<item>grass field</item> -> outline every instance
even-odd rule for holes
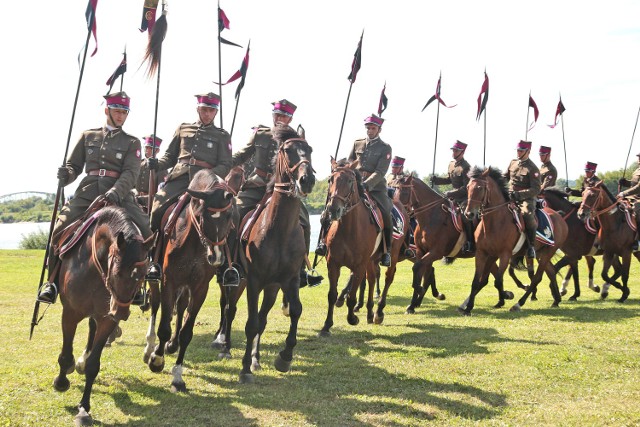
[[[538,293],[539,301],[528,302],[520,313],[514,313],[493,307],[498,298],[492,285],[480,292],[472,317],[461,317],[455,308],[467,297],[473,272],[472,261],[436,266],[440,292],[446,293],[446,301],[435,301],[428,295],[415,315],[403,314],[411,296],[411,263],[402,263],[390,292],[384,325],[368,325],[363,313],[358,326],[347,325],[345,307],[337,309],[331,338],[317,337],[326,315],[328,285],[301,290],[303,310],[291,373],[281,374],[273,368],[273,360],[282,347],[289,322],[275,306],[263,339],[262,367],[253,385],[238,384],[244,342],[245,300],[241,302],[233,332],[233,359],[220,361],[209,345],[218,323],[218,287],[212,286],[205,307],[201,311],[187,355],[184,377],[189,391],[185,395],[170,392],[170,370],[176,355],[168,356],[164,373],[154,374],[141,362],[148,317],[134,306],[128,322],[122,322],[123,336],[103,353],[101,370],[92,395],[92,412],[96,425],[169,426],[388,426],[451,425],[524,426],[640,426],[640,284],[638,263],[633,264],[630,282],[631,296],[623,305],[616,302],[621,292],[611,288],[609,299],[603,301],[584,284],[579,302],[563,301],[559,308],[549,308],[552,302],[546,279]],[[59,426],[72,424],[85,380],[75,373],[70,376],[71,388],[65,393],[55,392],[51,384],[58,371],[57,358],[61,346],[60,303],[51,306],[29,342],[29,328],[43,251],[0,250],[0,321],[2,336],[0,372],[5,379],[0,396],[0,426]],[[84,322],[76,337],[75,356],[82,354],[88,328]],[[519,297],[523,293],[506,278],[506,287]]]

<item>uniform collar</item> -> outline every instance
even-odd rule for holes
[[[454,159],[455,165],[457,166],[461,164],[464,160],[464,157],[463,157],[459,159]]]
[[[116,134],[122,130],[121,128],[117,127],[110,126],[109,124],[105,124],[103,131],[105,135],[111,135],[111,136]]]
[[[379,136],[373,139],[369,139],[368,137],[365,138],[366,142],[366,144],[373,144],[381,140]]]
[[[213,120],[210,124],[206,125],[202,123],[199,119],[196,123],[199,128],[208,128],[213,127]]]

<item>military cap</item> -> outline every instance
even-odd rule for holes
[[[298,106],[285,99],[280,100],[272,102],[273,108],[273,114],[282,114],[287,116],[292,117]]]
[[[145,144],[146,147],[152,147],[159,148],[161,144],[162,140],[162,139],[151,134],[147,136],[143,137]]]
[[[597,163],[587,162],[584,169],[586,171],[591,171],[595,172],[597,167]]]
[[[378,126],[381,127],[384,121],[384,119],[374,114],[371,114],[371,115],[365,118],[365,125],[368,124],[373,124]]]
[[[210,93],[194,95],[197,99],[197,106],[200,106],[212,108],[219,109],[220,101],[220,97],[216,94],[212,92],[208,92]]]
[[[456,141],[450,149],[463,150],[464,150],[467,148],[467,144],[461,141],[457,140]]]
[[[526,150],[531,149],[532,142],[528,141],[521,140],[517,145],[517,149]]]
[[[551,152],[551,147],[545,146],[540,146],[539,153],[540,155],[545,154],[550,154]]]
[[[403,166],[406,159],[398,156],[394,156],[391,162],[391,166]]]
[[[130,110],[130,99],[124,91],[108,94],[104,96],[108,108],[115,109],[120,109],[128,111]]]

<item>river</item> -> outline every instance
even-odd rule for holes
[[[18,249],[22,238],[32,232],[37,232],[38,230],[42,230],[48,233],[49,223],[33,223],[23,222],[25,223],[0,224],[0,249]],[[320,224],[320,215],[310,215],[311,231],[311,251],[315,249],[318,239]]]

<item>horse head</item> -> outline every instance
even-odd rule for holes
[[[611,206],[614,203],[609,195],[607,190],[602,181],[600,181],[594,185],[584,189],[582,193],[582,200],[577,213],[579,219],[585,220],[592,216],[599,216],[599,211]]]
[[[224,255],[221,247],[226,243],[226,239],[233,224],[234,204],[234,193],[227,183],[209,169],[203,169],[196,173],[187,190],[192,197],[188,210],[190,221],[195,229],[202,244],[206,250],[207,262],[215,267],[219,267],[224,261]]]
[[[231,190],[233,191],[234,195],[237,195],[241,188],[244,184],[246,180],[244,167],[240,166],[234,166],[230,171],[225,178],[225,181]]]
[[[103,278],[106,287],[111,294],[109,315],[116,320],[126,320],[129,315],[129,307],[138,289],[142,286],[148,267],[148,254],[153,242],[152,237],[144,242],[140,231],[121,207],[108,207],[101,210],[91,242],[91,250],[93,263]],[[107,254],[107,260],[104,264],[101,254]],[[108,245],[108,249],[103,247]]]
[[[357,163],[348,163],[345,159],[337,161],[331,156],[331,175],[329,179],[327,210],[332,221],[338,221],[354,206],[358,204],[361,199],[359,187],[361,179],[359,174],[356,169]]]
[[[276,127],[272,138],[279,143],[279,150],[276,158],[275,177],[275,191],[285,194],[297,197],[304,197],[312,191],[316,181],[313,168],[311,164],[311,157],[312,149],[305,139],[289,127]],[[304,135],[304,129],[300,132]]]
[[[417,202],[415,195],[414,188],[414,177],[412,172],[411,174],[403,176],[393,181],[392,185],[395,189],[393,199],[403,205],[407,211],[411,211],[411,209],[416,207],[415,205]]]
[[[508,194],[505,185],[504,179],[500,171],[496,168],[488,167],[483,169],[476,166],[470,170],[468,175],[470,179],[467,189],[468,199],[464,213],[467,218],[471,219],[476,215],[481,215],[486,208],[499,206],[505,204],[508,199]]]

